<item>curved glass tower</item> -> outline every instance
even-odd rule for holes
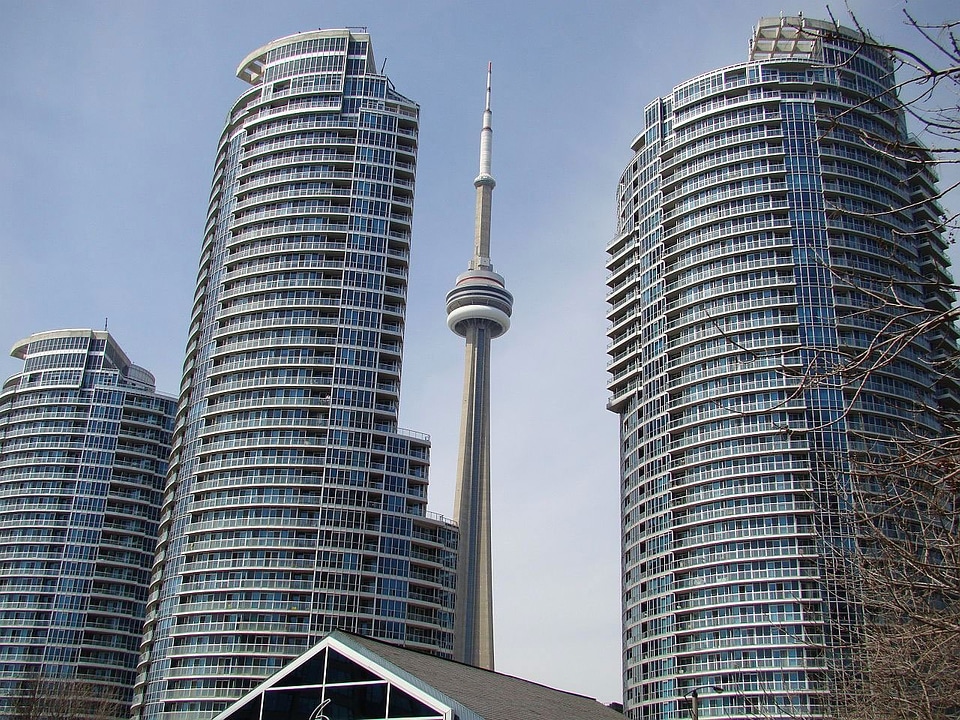
[[[456,527],[426,512],[429,438],[397,428],[419,109],[377,71],[368,34],[349,30],[320,30],[284,37],[251,53],[240,65],[237,75],[251,85],[230,111],[218,150],[189,336],[134,708],[137,717],[209,718],[336,627],[447,655],[452,652]]]
[[[608,247],[610,409],[621,417],[624,677],[626,711],[631,718],[686,718],[694,702],[701,717],[823,717],[855,666],[859,613],[851,553],[856,533],[849,516],[848,454],[912,431],[933,431],[934,377],[926,360],[944,338],[915,337],[892,363],[868,375],[842,378],[831,372],[842,360],[866,351],[906,305],[948,308],[951,298],[928,281],[949,282],[944,241],[930,223],[940,215],[930,174],[873,148],[865,134],[893,141],[905,138],[904,122],[893,95],[893,66],[886,54],[862,45],[859,33],[797,16],[763,19],[755,30],[749,61],[697,76],[650,104],[618,191],[619,231]]]
[[[125,718],[135,673],[175,408],[175,399],[156,394],[153,375],[132,363],[106,331],[62,330],[34,334],[14,345],[11,355],[24,361],[23,370],[7,379],[0,393],[0,715],[12,713],[15,695],[33,692],[23,681],[39,681],[61,690],[72,687],[75,708],[91,694],[111,701],[104,707]]]

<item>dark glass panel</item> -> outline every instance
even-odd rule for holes
[[[331,698],[331,702],[324,710],[324,714],[331,720],[367,720],[386,717],[386,690],[387,686],[385,682],[371,685],[359,685],[344,687],[327,687],[327,697]]]
[[[321,685],[323,681],[324,663],[327,651],[325,647],[322,651],[277,683],[276,687],[283,687],[307,685]]]
[[[329,660],[326,679],[326,684],[333,684],[355,682],[374,681],[382,679],[331,649],[329,649]]]
[[[398,718],[432,716],[440,715],[438,711],[430,707],[413,697],[393,686],[390,691],[389,716],[391,719]]]
[[[264,693],[264,705],[263,720],[309,720],[321,701],[322,688],[312,688],[310,689],[286,690],[271,689]],[[321,712],[328,714],[329,705]]]

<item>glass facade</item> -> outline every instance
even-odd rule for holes
[[[107,331],[66,330],[38,333],[16,344],[11,354],[24,362],[23,371],[8,378],[0,392],[0,715],[11,713],[17,694],[30,691],[24,683],[44,680],[61,689],[70,687],[119,701],[109,707],[125,718],[135,674],[176,402],[155,392],[153,375],[131,363]]]
[[[869,447],[872,452],[908,432],[935,433],[936,380],[927,360],[954,336],[912,336],[895,359],[868,374],[839,374],[841,363],[866,353],[892,329],[909,323],[907,307],[947,308],[953,300],[939,283],[950,283],[944,241],[933,223],[941,214],[929,171],[874,149],[865,134],[894,141],[907,137],[903,117],[896,104],[892,63],[884,53],[863,45],[857,33],[805,18],[771,18],[757,25],[749,61],[695,77],[649,105],[618,190],[618,231],[608,251],[609,408],[621,417],[624,708],[630,718],[687,718],[694,693],[701,717],[826,717],[833,694],[855,671],[859,616],[851,551],[857,538],[850,511],[849,453]]]
[[[230,111],[219,145],[201,257],[134,704],[136,718],[209,718],[337,627],[445,655],[451,653],[457,527],[426,511],[430,443],[426,435],[398,429],[399,393],[418,130],[418,105],[401,95],[376,68],[368,34],[346,30],[320,30],[279,39],[249,55],[237,75],[251,85]]]
[[[216,720],[315,720],[320,717],[336,720],[363,718],[371,720],[444,720],[452,712],[449,706],[420,687],[411,688],[411,684],[386,671],[366,657],[357,655],[348,647],[335,642],[325,642],[322,646],[312,649],[299,659],[289,673],[281,673],[250,694],[247,699],[217,716]]]

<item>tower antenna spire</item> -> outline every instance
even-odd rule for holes
[[[474,181],[477,192],[477,213],[475,227],[474,255],[469,269],[480,270],[494,270],[490,258],[490,223],[492,199],[492,192],[496,183],[491,173],[492,159],[492,112],[491,108],[492,62],[488,62],[485,101],[480,138],[479,174]]]
[[[492,61],[489,61],[487,71],[486,98],[485,110],[490,111],[491,88],[492,68]]]
[[[489,177],[491,172],[492,150],[492,121],[491,98],[492,62],[488,63],[486,91],[485,98],[485,107],[483,115],[483,123],[481,131],[480,172],[479,177]]]
[[[481,131],[479,173],[474,182],[476,190],[476,211],[473,255],[467,271],[458,276],[455,286],[446,296],[447,323],[450,329],[466,339],[465,373],[455,505],[460,532],[457,573],[454,637],[454,659],[465,663],[492,670],[494,666],[490,499],[490,370],[491,341],[509,329],[513,298],[506,289],[503,277],[494,272],[490,256],[490,224],[493,190],[496,184],[491,174],[492,140],[491,83],[492,64],[488,62],[484,111]]]

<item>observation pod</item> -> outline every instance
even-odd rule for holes
[[[468,333],[468,321],[473,320],[489,324],[490,338],[496,338],[502,335],[509,329],[512,310],[513,296],[505,289],[503,277],[491,271],[470,270],[458,276],[456,285],[446,296],[447,323],[450,330],[465,338]]]

